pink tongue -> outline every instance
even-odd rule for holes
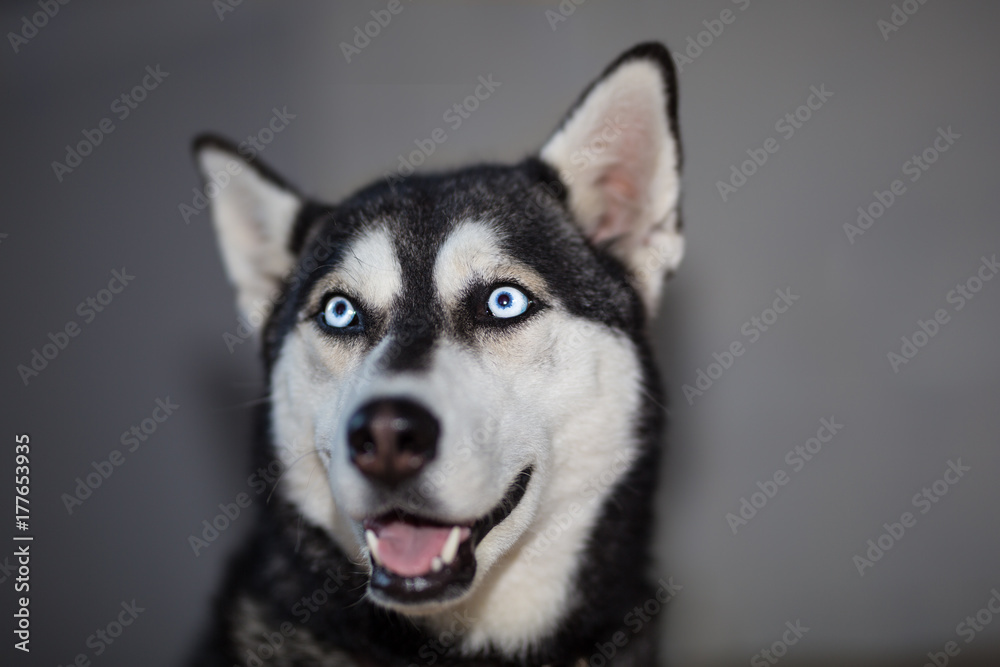
[[[451,531],[449,527],[417,526],[399,521],[393,521],[383,525],[375,531],[379,540],[378,552],[383,566],[401,576],[410,577],[430,572],[432,559],[439,555]]]

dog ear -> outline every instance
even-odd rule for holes
[[[289,247],[290,234],[303,204],[302,196],[262,164],[243,158],[235,146],[224,140],[208,135],[195,139],[194,153],[205,183],[205,190],[227,273],[237,292],[237,305],[243,316],[254,327],[259,326],[269,314],[281,282],[294,266],[295,258]]]
[[[660,43],[644,43],[619,56],[583,94],[539,153],[542,160],[556,169],[567,192],[567,203],[586,236],[595,244],[606,249],[622,261],[650,311],[655,310],[665,273],[675,270],[684,252],[678,211],[681,153],[677,128],[676,76],[669,51]]]

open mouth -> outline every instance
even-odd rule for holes
[[[454,599],[464,594],[470,587],[476,572],[475,548],[488,533],[510,515],[524,497],[533,469],[529,467],[520,472],[508,488],[502,500],[487,514],[470,524],[446,524],[399,511],[365,520],[363,525],[372,563],[370,590],[376,597],[403,604]]]

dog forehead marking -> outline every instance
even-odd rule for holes
[[[444,303],[451,303],[462,295],[472,281],[478,279],[488,283],[515,279],[540,294],[547,291],[543,279],[533,270],[505,252],[502,236],[494,226],[482,221],[463,221],[456,225],[441,245],[436,257],[433,272],[435,286]]]
[[[351,243],[341,263],[333,273],[331,279],[336,281],[337,286],[352,295],[360,295],[376,307],[387,308],[402,290],[402,272],[393,241],[386,227],[378,226],[362,233]]]
[[[467,286],[470,276],[479,275],[484,276],[494,273],[498,267],[510,262],[500,249],[500,239],[496,231],[482,221],[465,221],[457,224],[442,244],[436,258],[433,273],[436,286],[442,298],[447,302],[459,296]]]

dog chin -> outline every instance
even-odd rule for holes
[[[409,614],[427,614],[439,611],[465,598],[471,593],[476,577],[478,565],[476,554],[477,547],[493,528],[505,521],[521,502],[531,480],[533,468],[529,466],[523,469],[511,483],[503,497],[491,511],[475,520],[455,523],[399,510],[364,519],[356,526],[363,532],[368,551],[369,570],[368,597],[378,605]]]

